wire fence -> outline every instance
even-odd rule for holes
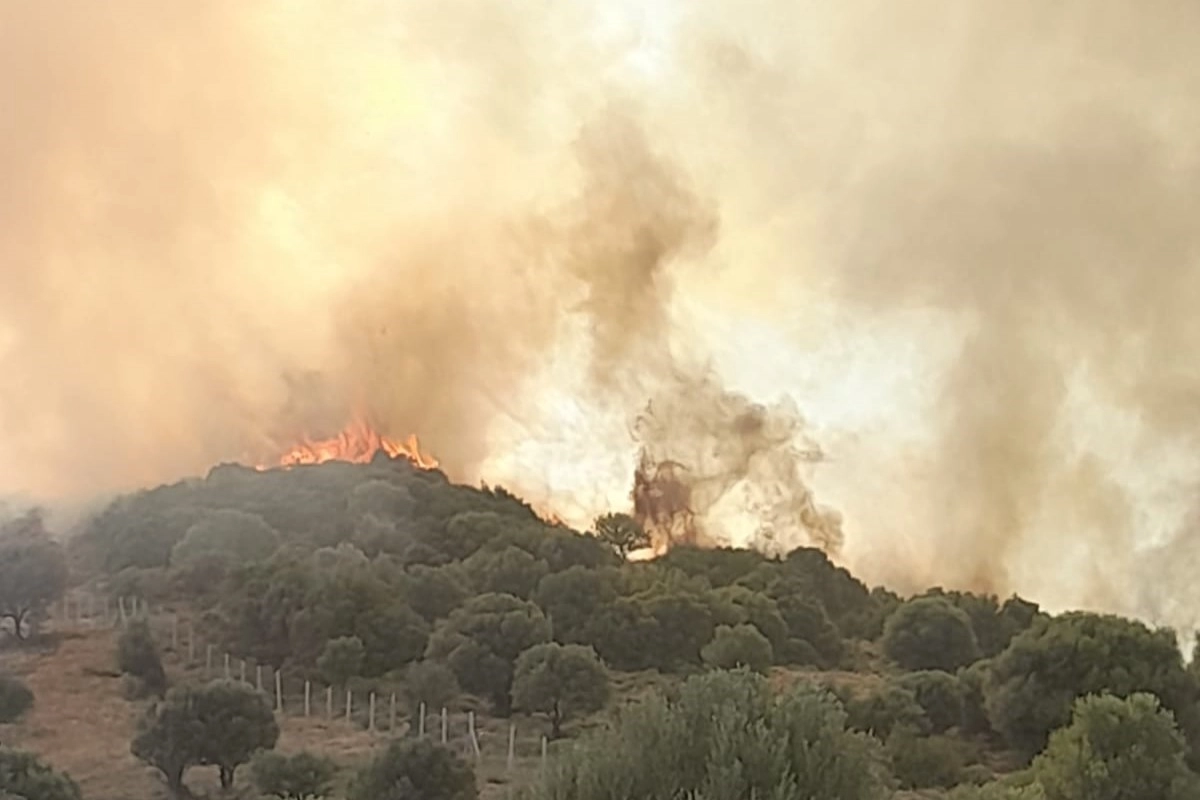
[[[432,738],[473,762],[482,778],[495,783],[507,783],[516,775],[545,774],[551,747],[540,727],[527,720],[523,730],[516,720],[480,719],[473,710],[429,709],[422,703],[412,710],[398,691],[332,686],[230,654],[217,643],[205,641],[193,619],[169,608],[155,607],[139,597],[113,598],[75,591],[64,596],[47,616],[57,631],[120,629],[136,621],[145,621],[161,649],[168,654],[189,679],[203,681],[220,679],[237,680],[267,694],[281,723],[305,719],[348,727],[377,737],[381,743],[399,736]]]

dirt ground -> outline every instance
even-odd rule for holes
[[[0,726],[0,742],[33,752],[54,767],[69,774],[79,784],[86,800],[157,800],[167,796],[156,771],[137,760],[130,752],[130,744],[145,703],[126,700],[113,666],[117,633],[111,629],[82,627],[51,634],[42,645],[0,650],[0,668],[23,677],[36,696],[32,710],[16,724]],[[535,720],[517,719],[516,757],[510,771],[507,756],[508,721],[480,717],[477,724],[482,754],[476,766],[482,800],[504,800],[539,773],[542,724]],[[285,753],[306,750],[331,758],[344,769],[338,783],[344,785],[352,773],[387,742],[387,733],[372,733],[339,717],[332,719],[285,715],[280,718],[281,736],[277,749]],[[219,795],[215,769],[193,768],[187,773],[186,784],[197,797]],[[462,721],[454,721],[450,745],[470,758],[471,752]],[[180,665],[169,656],[164,660],[173,679],[183,676]],[[247,796],[248,776],[239,771],[238,782]]]

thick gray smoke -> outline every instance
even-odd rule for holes
[[[868,577],[908,588],[930,583],[1032,593],[1060,605],[1085,603],[1191,624],[1186,564],[1193,564],[1197,371],[1200,183],[1200,8],[1186,0],[1149,2],[722,2],[506,4],[474,0],[322,3],[290,0],[215,0],[187,5],[146,0],[0,0],[0,370],[0,491],[54,498],[136,486],[203,471],[216,461],[269,458],[304,433],[330,433],[355,414],[368,414],[395,437],[415,432],[455,477],[501,482],[582,518],[628,499],[638,457],[683,463],[704,537],[838,544],[843,523],[813,500],[809,436],[831,453],[814,483],[845,514],[844,558]]]

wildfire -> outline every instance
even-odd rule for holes
[[[367,463],[380,451],[393,458],[404,457],[422,469],[435,469],[439,462],[432,456],[422,451],[416,435],[409,435],[405,441],[397,441],[384,436],[363,420],[356,420],[336,435],[326,439],[306,439],[295,445],[279,458],[278,466],[286,467],[319,464],[334,460],[355,463]]]

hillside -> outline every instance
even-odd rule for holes
[[[850,726],[876,744],[893,790],[932,792],[1018,774],[1045,745],[1052,731],[1070,722],[1073,698],[1099,692],[1153,692],[1172,713],[1193,751],[1200,731],[1200,680],[1184,666],[1173,634],[1119,618],[1080,614],[1049,617],[1028,601],[933,589],[912,599],[866,585],[814,548],[801,548],[775,559],[747,550],[676,548],[651,561],[627,562],[619,555],[643,541],[636,522],[620,514],[600,519],[592,536],[540,519],[529,506],[503,490],[458,486],[403,459],[377,458],[367,465],[336,463],[267,471],[221,466],[203,478],[123,496],[79,531],[68,545],[71,588],[30,643],[9,642],[3,658],[7,672],[24,678],[36,697],[33,710],[3,732],[5,743],[32,751],[75,778],[89,799],[160,797],[162,781],[129,750],[148,698],[114,670],[118,636],[143,616],[173,686],[200,686],[221,676],[261,687],[280,724],[279,751],[319,753],[337,763],[339,790],[394,737],[416,738],[423,702],[427,737],[437,739],[444,712],[450,749],[472,767],[485,799],[540,786],[548,769],[574,769],[571,742],[586,742],[612,724],[614,711],[664,694],[674,697],[707,670],[746,667],[764,674],[783,696],[816,685],[835,694]],[[535,658],[561,659],[610,688],[575,694],[547,706],[530,683],[525,682]],[[29,517],[6,522],[0,545],[15,547],[14,564],[28,558],[38,521]],[[217,793],[216,773],[200,767],[189,770],[185,783],[195,793]]]

